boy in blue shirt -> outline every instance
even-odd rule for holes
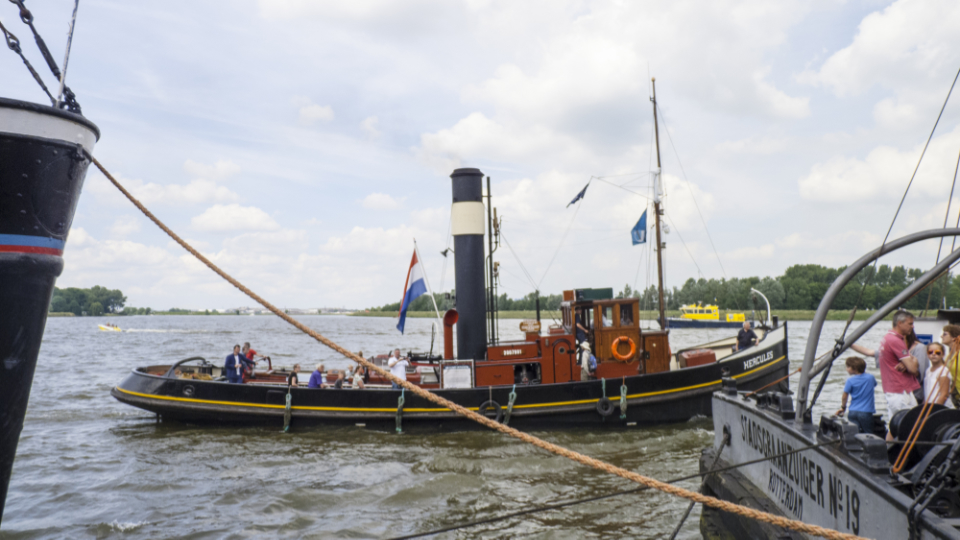
[[[847,415],[848,420],[858,426],[860,433],[873,434],[875,406],[874,395],[874,389],[877,383],[873,375],[865,373],[866,363],[861,357],[848,357],[845,362],[847,372],[850,376],[846,381],[842,397],[841,409],[837,411],[837,416],[842,416],[847,407],[848,397],[851,398],[850,409]]]

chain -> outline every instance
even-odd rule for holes
[[[908,510],[909,540],[919,540],[920,536],[918,517],[944,488],[947,475],[956,468],[960,459],[960,439],[956,439],[953,444],[946,458],[940,465],[933,476],[925,483],[923,488],[914,500]]]
[[[56,105],[56,100],[51,94],[42,80],[40,76],[23,54],[18,38],[6,29],[0,21],[0,29],[3,33],[8,47],[19,56],[36,81],[47,95],[53,105]]]
[[[31,12],[25,6],[22,0],[8,0],[19,8],[21,21],[28,25],[34,37],[38,47],[48,66],[54,76],[58,81],[62,79],[62,75],[53,57],[44,41],[33,24],[34,18]],[[65,84],[63,87],[63,101],[59,103],[59,107],[81,115],[81,110],[74,93]],[[41,81],[41,86],[50,98],[54,106],[58,106],[58,101],[50,93]],[[27,64],[36,79],[40,82],[39,75]]]

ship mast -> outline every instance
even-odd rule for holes
[[[657,168],[653,175],[654,179],[654,197],[656,240],[656,245],[658,276],[659,322],[661,329],[665,330],[667,327],[665,311],[663,276],[662,251],[664,245],[661,240],[661,218],[662,213],[661,206],[662,189],[661,178],[661,164],[657,115],[657,108],[655,90],[655,78],[652,78],[652,97],[654,120],[657,157]]]

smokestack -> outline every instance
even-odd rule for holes
[[[484,359],[487,345],[486,326],[486,308],[484,266],[484,206],[482,200],[482,172],[474,168],[456,169],[451,175],[453,203],[451,213],[451,232],[454,237],[456,302],[459,319],[457,323],[457,355],[459,359]]]

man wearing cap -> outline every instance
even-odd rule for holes
[[[578,362],[581,366],[581,381],[589,381],[594,371],[595,371],[597,362],[595,356],[592,354],[589,342],[585,341],[579,345],[581,349],[580,356],[580,361]]]

